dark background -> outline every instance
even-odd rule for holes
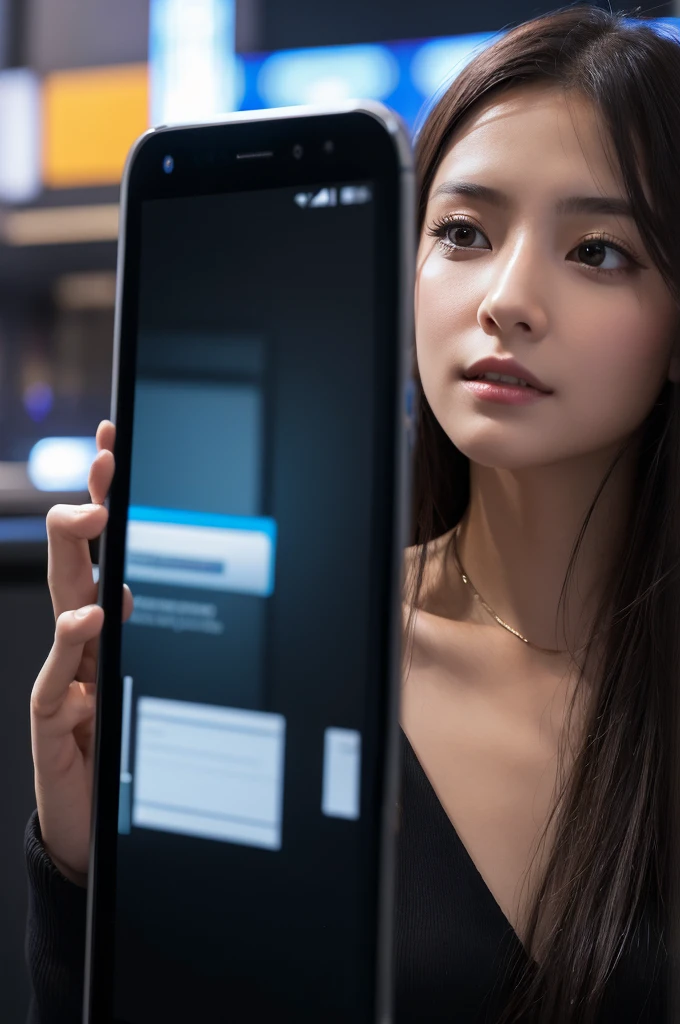
[[[46,544],[22,545],[0,541],[0,637],[2,641],[2,687],[0,691],[0,769],[4,779],[0,840],[0,1019],[7,1024],[23,1024],[29,998],[23,947],[26,906],[26,886],[22,844],[24,827],[34,805],[28,710],[31,686],[52,642],[53,622],[46,584]],[[472,4],[463,0],[341,0],[331,4],[308,0],[238,0],[237,45],[243,51],[412,38],[494,30],[556,8],[558,4],[495,0]],[[148,59],[148,6],[145,0],[0,0],[0,68],[28,65],[42,71]],[[53,315],[48,288],[56,273],[70,270],[115,268],[115,245],[107,243],[12,250],[0,243],[0,329],[8,340],[10,354],[32,343],[32,338]],[[108,412],[112,314],[110,310],[90,313],[71,327],[80,339],[74,357],[92,385],[92,423]],[[95,188],[70,192],[66,199],[72,203],[116,201],[117,189]],[[661,17],[679,13],[673,2],[642,6],[642,11]],[[65,200],[47,192],[35,204],[49,206]],[[613,5],[614,9],[634,11],[639,6],[629,1]],[[2,513],[15,511],[4,501]],[[0,431],[6,430],[0,407]],[[609,10],[605,0],[597,5]]]

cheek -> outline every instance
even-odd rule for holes
[[[639,301],[639,296],[621,294],[615,302],[604,302],[600,311],[580,307],[581,317],[573,310],[565,319],[563,336],[569,352],[569,377],[574,395],[586,401],[601,412],[619,421],[623,429],[634,429],[648,413],[667,375],[674,321],[666,302]]]
[[[458,274],[453,278],[450,266],[442,259],[428,259],[421,267],[416,277],[415,298],[415,313],[416,343],[419,360],[430,362],[446,355],[451,356],[455,351],[456,340],[460,335],[460,331],[476,323],[476,313],[480,299],[476,292],[479,288],[479,280],[475,289],[465,275]]]

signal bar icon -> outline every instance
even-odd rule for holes
[[[326,187],[316,192],[301,192],[296,194],[294,198],[297,205],[302,208],[308,207],[313,208],[336,206],[338,202],[337,188],[331,187]]]
[[[314,207],[337,206],[337,188],[322,188],[314,197],[310,203],[310,207]]]

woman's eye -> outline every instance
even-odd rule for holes
[[[580,244],[572,252],[576,254],[577,261],[595,269],[608,270],[613,271],[627,269],[631,261],[619,250],[613,246],[601,240],[590,240]]]
[[[486,247],[490,247],[488,241],[480,230],[467,222],[461,221],[444,224],[440,234],[441,240],[445,247],[458,249],[465,248],[484,248],[485,246],[474,245],[475,237],[483,239],[486,243]]]

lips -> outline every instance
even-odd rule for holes
[[[486,373],[491,373],[510,376],[522,379],[538,391],[549,394],[553,391],[548,387],[526,368],[513,359],[503,359],[496,357],[487,357],[479,360],[462,373],[463,378],[469,380],[475,379]]]

